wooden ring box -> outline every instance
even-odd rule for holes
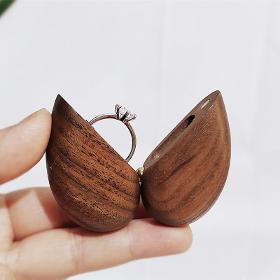
[[[52,114],[52,131],[46,154],[48,176],[51,189],[58,203],[75,223],[89,230],[100,232],[106,232],[119,229],[127,225],[134,217],[141,196],[144,205],[152,217],[164,224],[172,226],[178,226],[190,223],[197,219],[207,212],[217,199],[223,188],[227,177],[230,161],[230,132],[226,112],[221,93],[217,90],[201,101],[163,140],[152,152],[144,163],[144,171],[141,177],[141,187],[138,173],[97,133],[95,129],[74,110],[60,95],[57,96]]]

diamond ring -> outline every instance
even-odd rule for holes
[[[131,112],[123,106],[116,104],[115,107],[115,114],[106,114],[100,115],[95,117],[91,120],[88,122],[92,125],[96,122],[105,119],[113,119],[118,120],[125,124],[129,131],[131,135],[132,139],[132,143],[131,150],[129,154],[125,160],[128,162],[132,157],[135,151],[136,145],[136,135],[132,127],[129,122],[135,119],[137,115]]]

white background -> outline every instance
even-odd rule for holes
[[[0,19],[0,127],[8,126],[35,110],[45,106],[50,110],[57,94],[61,93],[86,120],[98,114],[112,111],[115,103],[124,104],[139,115],[133,124],[138,136],[138,148],[131,163],[134,168],[139,167],[158,142],[177,124],[199,100],[217,88],[222,91],[226,105],[232,133],[232,159],[230,173],[224,190],[219,200],[207,215],[193,224],[194,242],[190,251],[182,255],[138,261],[110,269],[74,277],[72,279],[166,280],[173,279],[241,280],[280,279],[280,189],[279,178],[280,134],[279,130],[280,82],[280,1],[225,1],[220,0],[158,1],[35,1],[17,1]],[[1,192],[36,185],[47,185],[45,162],[43,160],[27,174],[1,188]],[[130,140],[125,129],[114,123],[104,124],[99,126],[106,139],[124,156],[128,152]]]

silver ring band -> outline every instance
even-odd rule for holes
[[[132,127],[129,122],[131,120],[135,119],[136,117],[136,115],[129,112],[126,108],[119,105],[116,105],[115,108],[116,114],[105,114],[94,117],[93,119],[88,122],[92,125],[98,121],[106,119],[114,119],[120,121],[125,124],[129,131],[131,135],[132,140],[131,149],[129,154],[125,160],[128,162],[132,157],[135,151],[136,147],[136,135]],[[123,110],[122,111],[122,112],[119,111]]]

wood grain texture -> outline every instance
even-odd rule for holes
[[[202,216],[214,203],[222,190],[226,180],[228,172],[230,160],[230,135],[227,117],[222,97],[220,92],[216,91],[211,94],[201,101],[170,133],[155,149],[146,160],[144,164],[144,173],[142,177],[141,195],[144,205],[155,219],[162,223],[173,226],[177,226],[190,223]]]
[[[138,175],[122,157],[99,135],[90,124],[79,115],[75,111],[61,96],[58,96],[55,103],[52,114],[52,130],[49,144],[46,153],[48,177],[52,191],[58,203],[75,223],[87,229],[99,232],[104,232],[116,230],[124,226],[133,218],[139,203],[140,191]]]

